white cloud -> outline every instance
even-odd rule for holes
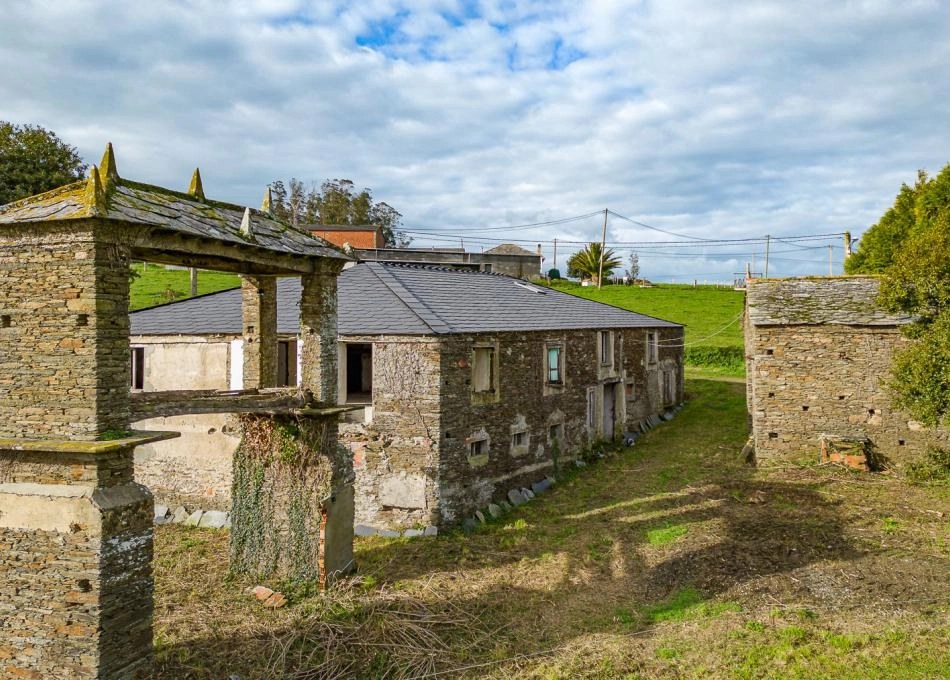
[[[698,237],[745,237],[863,230],[891,203],[901,181],[912,181],[918,166],[937,171],[949,160],[950,44],[943,37],[950,11],[940,2],[737,2],[728,6],[699,2],[487,2],[383,0],[334,4],[275,1],[237,3],[16,3],[8,7],[0,32],[0,93],[4,119],[47,125],[94,163],[108,139],[115,143],[121,173],[143,181],[184,188],[194,165],[200,165],[209,196],[256,205],[267,181],[293,176],[309,181],[348,176],[403,212],[407,226],[477,234],[480,227],[527,223],[592,212],[604,206],[661,228]],[[687,271],[732,273],[743,261],[662,258],[644,253],[640,261],[647,276]],[[600,238],[597,218],[576,224],[482,235],[540,241]],[[826,258],[818,249],[775,263],[782,273],[825,272]],[[610,239],[669,240],[612,218]]]

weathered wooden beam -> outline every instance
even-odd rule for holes
[[[230,391],[198,390],[147,392],[138,392],[131,395],[131,418],[133,422],[147,418],[210,413],[291,413],[298,410],[316,407],[310,393],[293,387],[262,390],[246,390]]]

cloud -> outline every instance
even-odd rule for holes
[[[919,166],[937,171],[950,160],[947,125],[950,109],[950,46],[943,36],[950,10],[940,2],[785,3],[597,2],[368,0],[358,3],[269,1],[232,3],[14,3],[0,28],[0,90],[6,119],[49,126],[94,163],[108,139],[116,144],[120,172],[135,179],[181,188],[199,164],[209,196],[256,205],[266,182],[292,176],[311,181],[347,176],[401,211],[408,228],[467,234],[471,245],[505,237],[532,242],[571,241],[598,239],[602,225],[596,218],[541,228],[478,233],[480,228],[533,223],[609,208],[648,224],[693,237],[739,238],[864,230],[891,204],[901,182],[912,181]],[[700,258],[684,247],[663,258],[642,249],[641,266],[647,277],[689,271],[728,277],[753,254]],[[777,274],[826,272],[827,252],[817,248],[776,261]],[[645,242],[670,238],[611,217],[608,239]]]

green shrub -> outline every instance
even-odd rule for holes
[[[932,446],[928,448],[919,459],[911,462],[905,467],[905,474],[910,481],[919,483],[941,481],[950,481],[950,449]]]
[[[686,365],[701,367],[725,369],[743,372],[745,359],[744,348],[740,346],[730,346],[726,347],[714,346],[695,346],[684,348],[684,361]]]

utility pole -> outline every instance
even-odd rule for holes
[[[557,269],[557,239],[556,236],[553,240],[553,268]]]
[[[198,276],[198,270],[194,267],[189,268],[190,288],[190,296],[194,298],[197,294]]]
[[[849,230],[844,233],[844,260],[846,261],[851,256],[852,252],[852,243],[851,234]]]
[[[608,209],[605,208],[604,213],[604,221],[602,234],[601,253],[599,267],[598,288],[602,288],[603,266],[605,253],[606,231],[607,227]]]
[[[764,278],[768,278],[769,259],[770,239],[770,235],[766,235],[765,261],[764,268]]]
[[[828,257],[829,277],[833,276],[833,246],[828,244]]]

